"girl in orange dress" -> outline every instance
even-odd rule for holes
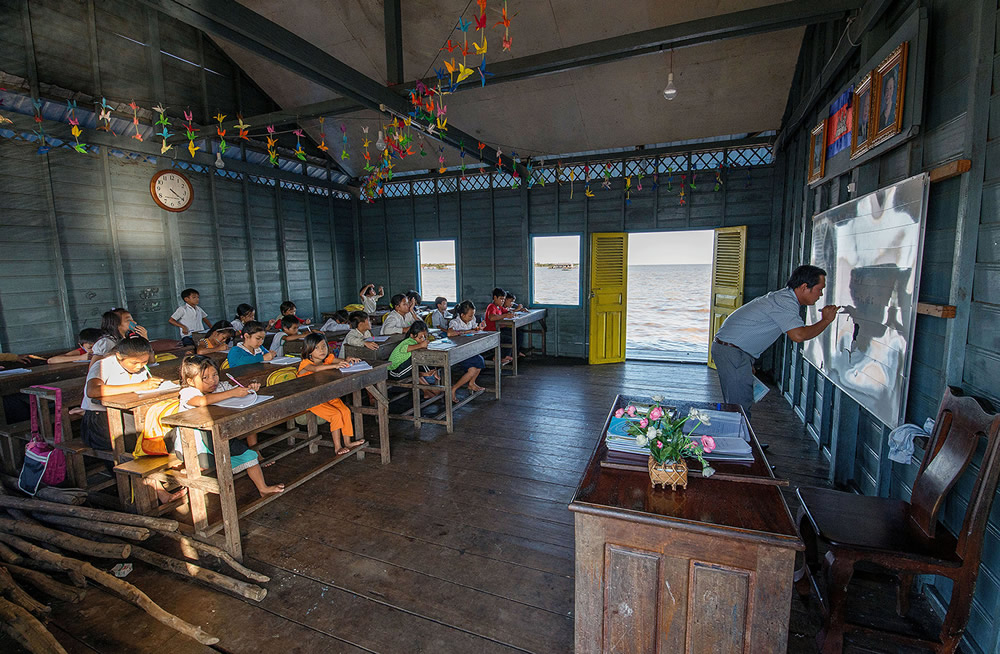
[[[338,397],[309,409],[312,413],[328,422],[337,455],[349,454],[351,448],[362,445],[365,441],[353,439],[354,432],[350,410]],[[310,333],[303,341],[302,360],[299,365],[297,376],[300,377],[322,371],[342,368],[361,361],[355,358],[341,359],[330,353],[324,333]]]

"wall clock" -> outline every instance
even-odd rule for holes
[[[167,169],[159,171],[152,176],[150,183],[150,192],[153,199],[162,209],[173,212],[181,212],[189,208],[193,200],[193,187],[187,177],[177,170]]]

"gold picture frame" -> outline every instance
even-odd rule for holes
[[[908,42],[903,42],[874,70],[873,90],[872,147],[901,133],[903,120],[908,49]]]
[[[852,130],[851,153],[850,158],[854,159],[865,153],[872,146],[872,85],[874,70],[865,75],[855,88],[852,95]]]
[[[827,125],[828,121],[825,119],[811,130],[810,145],[808,161],[808,172],[807,183],[810,184],[823,178],[825,171],[826,149]]]

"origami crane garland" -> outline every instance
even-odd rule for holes
[[[87,152],[85,143],[81,143],[79,139],[82,132],[79,126],[79,121],[76,115],[77,104],[75,100],[67,100],[67,107],[69,111],[69,117],[68,121],[71,126],[71,132],[74,138],[74,145],[73,147],[75,151],[86,154]]]
[[[153,107],[153,110],[158,113],[158,119],[155,123],[156,126],[161,126],[161,131],[157,133],[161,138],[161,154],[165,154],[174,147],[166,142],[173,134],[167,130],[171,123],[165,114],[165,108],[159,104]]]

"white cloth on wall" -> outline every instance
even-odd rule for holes
[[[929,436],[933,430],[935,422],[933,418],[928,418],[925,422],[923,427],[908,423],[900,426],[892,430],[889,435],[889,459],[902,464],[907,464],[911,462],[914,451],[914,438],[918,436]]]

